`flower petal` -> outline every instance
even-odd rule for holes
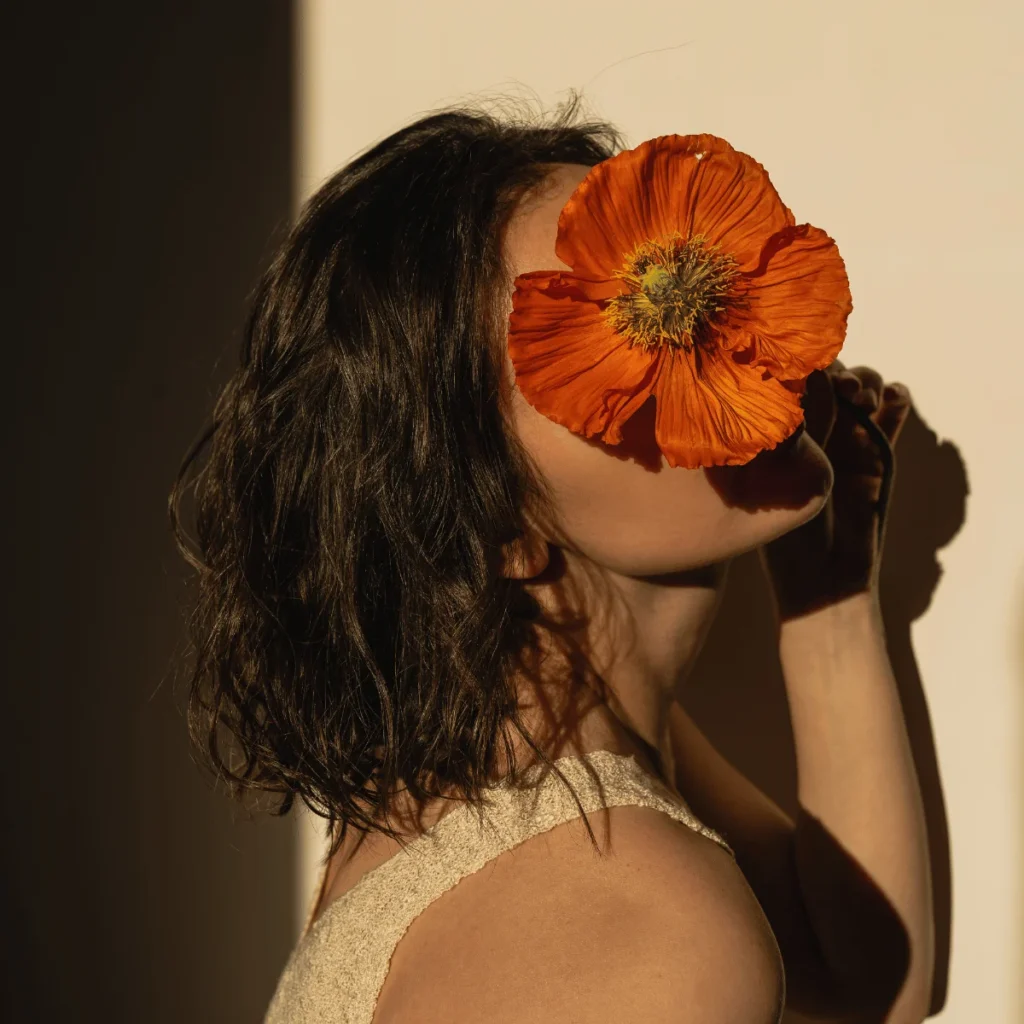
[[[772,234],[795,222],[792,213],[784,206],[762,166],[715,135],[662,135],[595,165],[573,193],[560,214],[555,253],[580,276],[595,279],[610,276],[641,241],[702,233],[736,259],[743,271],[756,267],[764,243]]]
[[[685,350],[662,348],[654,391],[656,398],[655,436],[670,466],[690,468],[721,465],[741,465],[750,461],[761,451],[772,448],[791,435],[804,418],[799,396],[774,379],[764,377],[761,369],[735,361],[731,355],[717,348]]]
[[[731,311],[729,321],[734,330],[723,332],[722,344],[725,348],[750,350],[750,364],[765,368],[775,377],[786,379],[806,377],[816,369],[823,369],[835,359],[845,340],[848,317],[853,307],[845,264],[833,239],[820,229],[806,224],[782,230],[767,246],[760,266],[744,280],[747,307]]]
[[[701,161],[700,173],[694,181],[691,214],[689,228],[691,233],[704,235],[737,261],[740,271],[750,271],[757,267],[765,244],[775,233],[795,224],[795,217],[783,203],[762,165],[747,155],[734,150]]]
[[[597,279],[608,277],[622,266],[624,259],[640,242],[676,231],[683,232],[691,181],[701,164],[695,155],[734,151],[729,143],[711,134],[661,136],[642,143],[634,149],[624,151],[594,166],[569,198],[560,215],[555,249],[558,257],[582,277]]]
[[[606,325],[601,315],[602,300],[626,289],[622,282],[591,282],[563,272],[540,271],[518,276],[509,321],[508,349],[521,393],[536,410],[574,432],[588,437],[603,433],[602,441],[616,445],[622,440],[621,427],[649,397],[655,376],[655,356],[629,344]]]

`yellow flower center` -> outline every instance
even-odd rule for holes
[[[648,348],[663,344],[690,349],[707,341],[712,326],[723,310],[738,300],[735,290],[735,279],[739,272],[735,258],[720,252],[700,234],[685,240],[678,235],[664,241],[649,240],[641,243],[627,259],[623,268],[612,275],[628,282],[632,289],[629,293],[611,298],[602,313],[613,329],[625,336],[630,343]]]

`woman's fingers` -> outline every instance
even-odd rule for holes
[[[908,388],[900,383],[890,383],[882,388],[882,404],[875,419],[878,425],[891,443],[894,444],[908,417],[912,403],[912,399]]]
[[[859,366],[848,371],[858,377],[863,388],[873,390],[880,396],[883,388],[883,379],[880,373],[872,368],[865,366]]]
[[[815,371],[808,377],[806,390],[802,403],[805,413],[805,426],[808,434],[822,447],[826,445],[835,423],[836,415],[836,400],[826,372]]]
[[[861,383],[859,378],[852,371],[843,369],[833,376],[834,385],[838,394],[847,399],[852,400],[859,392],[861,388]]]
[[[846,368],[837,358],[824,372],[831,381],[836,394],[864,410],[874,419],[888,439],[893,445],[907,419],[912,403],[909,391],[904,384],[896,383],[886,384],[881,374],[869,366]],[[809,412],[807,419],[809,427],[811,417]]]
[[[837,394],[850,401],[870,414],[874,414],[880,407],[882,400],[883,380],[880,374],[870,367],[861,366],[850,369],[841,367],[837,360],[829,369]]]
[[[872,414],[878,410],[882,401],[883,379],[879,373],[870,367],[858,366],[847,372],[857,380],[859,387],[855,393],[849,396],[854,403]]]

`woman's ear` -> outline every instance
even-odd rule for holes
[[[535,533],[528,534],[502,546],[503,560],[502,575],[516,579],[531,579],[541,574],[548,566],[550,559],[548,544],[544,538]]]

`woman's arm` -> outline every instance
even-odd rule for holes
[[[798,763],[800,813],[796,822],[719,752],[678,702],[671,707],[670,724],[676,786],[698,817],[726,837],[775,934],[786,969],[787,1005],[798,1012],[827,1017],[876,1010],[879,1022],[919,1022],[927,1016],[932,987],[934,944],[929,863],[920,797],[895,686],[879,632],[877,613],[858,602],[818,619],[809,618],[780,635]],[[843,646],[855,645],[854,656],[843,658]],[[829,658],[825,635],[833,637]]]
[[[804,400],[808,433],[823,447],[832,466],[835,480],[827,503],[817,517],[761,548],[780,624],[779,649],[796,745],[799,803],[808,822],[794,834],[795,854],[805,904],[833,974],[847,990],[869,990],[891,1009],[881,1019],[892,1024],[916,1023],[928,1015],[934,967],[934,932],[929,855],[923,805],[901,705],[888,656],[878,599],[878,579],[884,539],[884,519],[895,459],[893,449],[910,407],[910,394],[900,385],[885,386],[881,375],[866,366],[848,371],[839,361],[810,378]]]
[[[857,1010],[855,995],[841,989],[825,959],[812,920],[805,905],[796,861],[794,836],[799,825],[717,750],[678,701],[671,706],[669,719],[675,786],[699,819],[722,834],[733,849],[737,863],[770,924],[783,958],[786,978],[786,1007],[814,1016],[841,1017]]]
[[[799,805],[821,825],[796,829],[793,846],[804,902],[830,969],[846,990],[864,986],[892,1009],[881,1019],[892,1024],[915,1024],[928,1016],[933,980],[935,946],[930,865],[924,810],[901,705],[887,653],[880,611],[874,592],[866,592],[782,623],[779,646],[796,745]],[[866,875],[862,880],[847,859],[829,848],[836,842]],[[892,907],[878,899],[878,890]]]
[[[790,1006],[815,1015],[871,1011],[871,1019],[890,1024],[916,1024],[929,1014],[934,966],[934,930],[929,856],[923,807],[902,710],[886,647],[876,591],[882,539],[878,519],[885,465],[910,405],[905,390],[884,388],[880,375],[866,368],[848,372],[837,361],[826,374],[811,375],[805,404],[808,433],[826,449],[836,478],[827,506],[812,520],[761,549],[779,619],[779,647],[796,747],[800,812],[796,823],[718,753],[679,705],[670,717],[677,786],[699,816],[725,834],[777,937],[786,966]],[[877,429],[866,430],[850,403],[869,415]]]

